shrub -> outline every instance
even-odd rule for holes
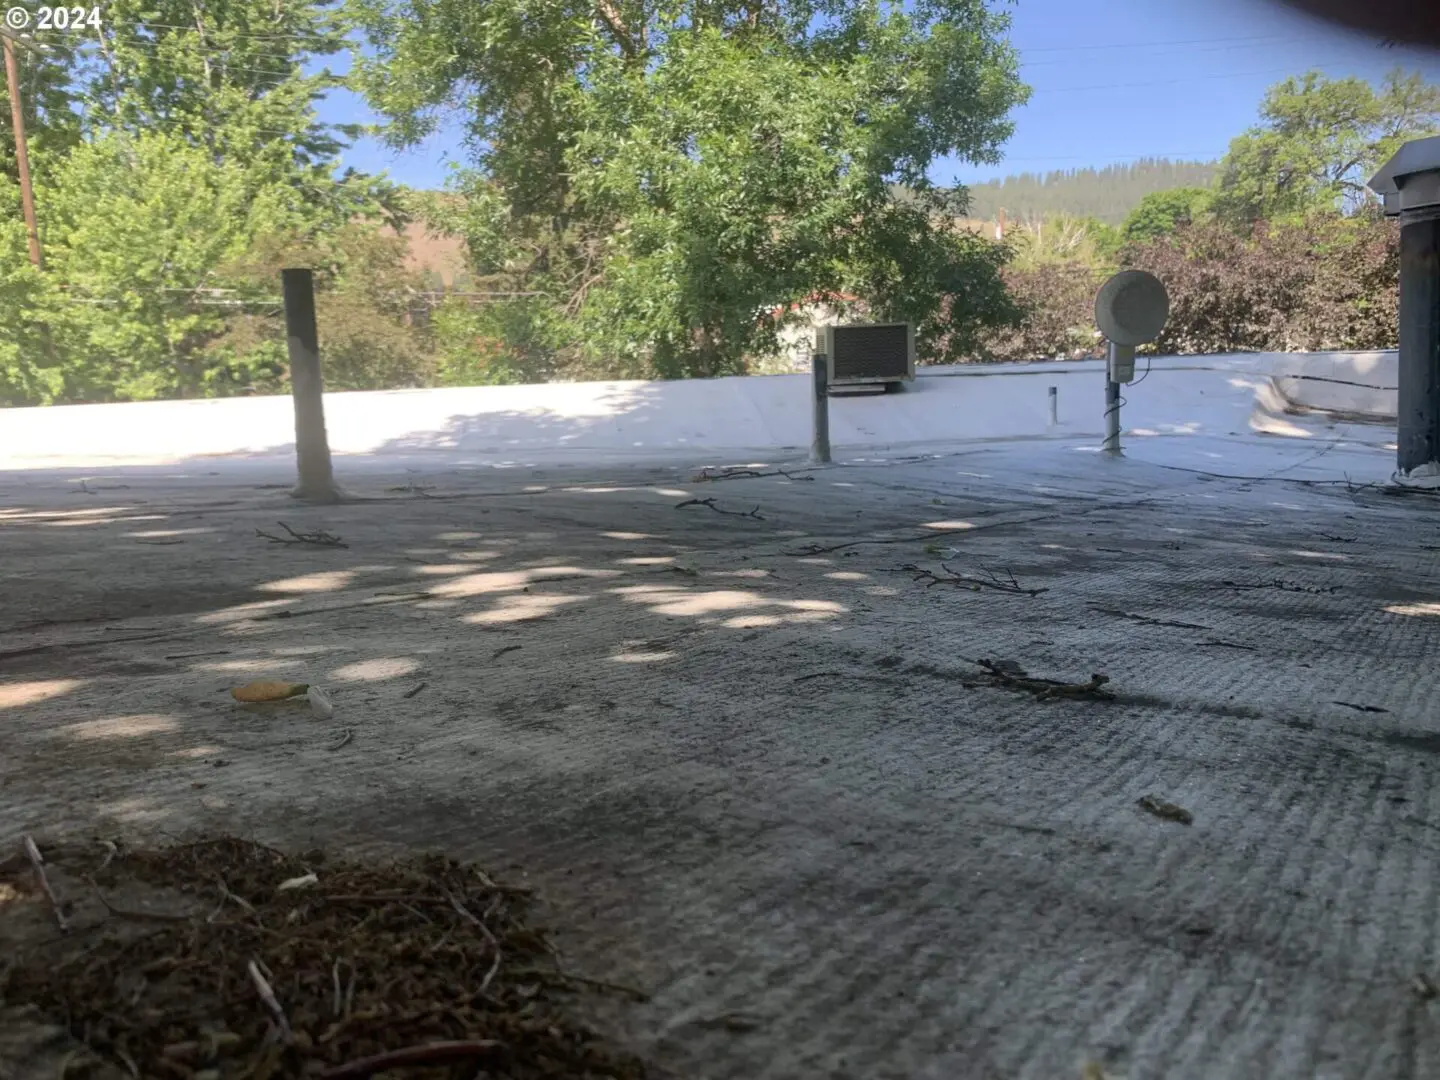
[[[1197,224],[1125,250],[1125,264],[1154,271],[1166,284],[1171,294],[1171,318],[1155,348],[1162,353],[1218,353],[1242,351],[1352,350],[1395,348],[1398,329],[1398,226],[1377,216],[1344,217],[1326,214],[1285,225],[1258,225],[1250,236],[1239,235],[1218,224]]]

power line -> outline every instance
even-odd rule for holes
[[[1147,50],[1163,48],[1185,48],[1193,46],[1230,47],[1257,47],[1263,44],[1295,40],[1292,35],[1271,34],[1192,39],[1101,43],[1032,48],[1012,45],[1021,55],[1129,50]],[[302,31],[261,33],[235,30],[225,27],[200,28],[193,26],[136,21],[127,24],[131,28],[168,32],[172,34],[209,34],[227,37],[301,45],[331,40],[320,35]],[[133,34],[128,36],[138,43],[159,45],[164,42],[164,38],[144,38]],[[1037,66],[1065,62],[1059,61],[1041,61]]]
[[[1089,45],[1072,45],[1037,48],[1023,48],[1015,46],[1022,53],[1044,53],[1113,50],[1128,50],[1176,46],[1221,44],[1250,41],[1255,42],[1293,39],[1291,35],[1249,35],[1245,36],[1179,40],[1093,44]]]
[[[156,49],[173,44],[169,40],[143,37],[138,35],[113,33],[104,38],[103,42],[94,37],[86,37],[74,42],[77,47],[92,46],[102,44],[120,44],[126,47],[135,47]],[[244,49],[243,54],[246,58],[257,59],[275,59],[292,63],[298,63],[297,54],[303,49],[287,53],[275,52],[262,52]],[[222,56],[241,50],[218,46],[204,51],[188,48],[185,55]],[[61,31],[55,31],[64,39],[73,39],[74,35]],[[43,34],[45,30],[36,33]]]
[[[130,24],[135,27],[153,30],[163,30],[178,33],[199,33],[206,32],[259,40],[284,41],[300,41],[307,37],[311,40],[322,40],[320,35],[310,31],[281,32],[273,33],[260,33],[232,30],[225,27],[213,27],[202,30],[194,26],[154,23],[143,21],[137,21]]]
[[[1202,53],[1231,52],[1242,49],[1273,48],[1279,43],[1289,39],[1281,38],[1261,40],[1248,44],[1214,45],[1187,51],[1184,55],[1193,55]],[[1074,63],[1073,57],[1064,57],[1056,59],[1047,59],[1036,61],[1028,61],[1022,58],[1019,65],[1022,69],[1059,66]],[[1156,47],[1145,49],[1133,59],[1138,60],[1156,59],[1176,55],[1175,50]]]
[[[1086,91],[1135,88],[1147,88],[1155,86],[1183,84],[1203,80],[1246,78],[1261,75],[1286,74],[1295,75],[1294,65],[1285,67],[1260,70],[1223,72],[1187,76],[1183,78],[1061,87],[1043,87],[1034,89],[1032,93],[1070,93]],[[1311,68],[1321,66],[1312,63]]]
[[[293,76],[304,79],[320,79],[325,77],[344,80],[348,74],[329,71],[328,66],[320,71],[309,74],[298,71],[285,71],[281,67],[298,68],[305,62],[305,57],[274,53],[244,53],[245,59],[263,59],[271,56],[279,62],[275,68],[265,69],[230,63],[224,58],[230,54],[229,49],[206,52],[188,50],[173,58],[177,63],[181,61],[209,61],[227,71],[286,78]],[[124,47],[155,46],[164,43],[139,39],[123,41]],[[100,44],[91,38],[78,43],[77,47],[95,46]]]
[[[309,139],[324,138],[335,139],[335,135],[342,136],[337,141],[350,137],[338,132],[332,135],[332,129],[351,126],[367,128],[372,125],[335,123],[312,121],[309,130],[290,130],[246,127],[242,130],[244,135],[272,136],[278,138],[305,138]],[[194,131],[180,127],[177,134],[200,138]],[[372,137],[372,133],[363,130],[355,137],[362,138]],[[242,139],[229,138],[222,141],[226,143],[244,142]]]
[[[1248,41],[1255,42],[1293,39],[1293,35],[1253,35],[1192,39],[1130,42],[1120,43],[1110,42],[1085,45],[1073,45],[1032,48],[1015,47],[1024,53],[1042,53],[1154,48],[1159,47],[1223,44]],[[227,34],[231,36],[282,41],[299,40],[301,32],[268,32],[236,31],[223,27],[209,28],[206,32]],[[194,26],[138,21],[130,25],[153,30],[165,30],[178,33],[200,33],[200,29]]]

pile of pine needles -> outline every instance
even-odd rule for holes
[[[330,861],[319,851],[296,857],[246,840],[225,837],[153,850],[124,850],[109,842],[50,848],[29,845],[0,869],[0,1009],[27,1009],[66,1030],[71,1044],[58,1071],[63,1080],[121,1076],[191,1080],[391,1077],[639,1080],[649,1075],[644,1065],[566,1015],[576,991],[638,992],[565,973],[545,934],[524,922],[528,890],[500,885],[479,869],[438,855],[380,867]]]

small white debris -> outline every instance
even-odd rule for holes
[[[331,719],[334,714],[334,705],[328,696],[316,686],[310,686],[307,691],[307,696],[314,715],[322,719]]]
[[[277,892],[283,892],[308,887],[317,884],[319,879],[315,873],[311,872],[299,877],[291,878],[281,883],[277,888]]]

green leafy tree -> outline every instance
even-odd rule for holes
[[[1120,246],[1118,230],[1093,218],[1085,218],[1064,214],[1053,214],[1022,222],[1006,234],[1013,248],[1013,266],[1022,270],[1045,264],[1059,264],[1098,267],[1109,263]]]
[[[1098,261],[1105,266],[1113,265],[1124,245],[1125,239],[1121,228],[1093,217],[1085,218]]]
[[[1202,218],[1210,204],[1211,192],[1204,188],[1184,187],[1147,194],[1126,219],[1121,230],[1125,243],[1138,243],[1169,234]]]
[[[63,393],[63,376],[54,361],[43,316],[49,305],[50,282],[48,278],[30,264],[24,227],[22,223],[19,190],[9,178],[0,175],[0,406],[15,405],[49,404]]]
[[[405,242],[398,236],[384,234],[373,221],[357,221],[321,234],[272,232],[256,237],[239,258],[219,268],[216,277],[234,288],[236,296],[252,298],[241,314],[226,317],[223,333],[205,344],[206,368],[232,387],[265,392],[283,391],[289,374],[282,312],[274,302],[282,267],[307,266],[314,270],[318,331],[327,390],[357,390],[424,386],[435,382],[434,327],[426,304],[419,299],[425,290],[423,275],[405,266]]]
[[[447,109],[464,115],[475,152],[462,228],[478,274],[500,275],[517,291],[545,294],[487,316],[542,357],[557,350],[570,370],[674,376],[742,371],[745,357],[773,345],[775,327],[755,313],[820,291],[864,292],[877,314],[919,321],[928,348],[956,337],[938,325],[946,296],[998,286],[996,254],[945,216],[924,174],[940,155],[991,163],[1010,132],[1009,111],[1026,97],[1004,34],[1007,19],[983,0],[919,0],[906,12],[875,1],[756,3],[603,1],[597,6],[502,0],[480,6],[453,0],[351,0],[376,52],[361,62],[361,82],[373,106],[391,119],[390,138],[401,146],[425,136]],[[961,306],[956,316],[982,322],[1003,312]],[[892,183],[916,193],[908,205],[891,197]]]
[[[1295,218],[1319,211],[1355,208],[1372,200],[1365,185],[1369,177],[1404,141],[1440,131],[1440,88],[1417,74],[1396,70],[1389,74],[1378,89],[1360,78],[1329,79],[1317,72],[1286,80],[1268,90],[1260,110],[1262,123],[1232,141],[1218,177],[1213,209],[1223,220],[1242,225],[1284,217]]]
[[[206,150],[215,160],[244,165],[257,185],[267,181],[289,183],[327,222],[342,223],[361,210],[395,209],[390,187],[349,171],[335,177],[341,151],[363,130],[357,125],[328,125],[316,121],[316,101],[346,81],[326,68],[306,74],[305,64],[344,52],[349,26],[333,0],[278,4],[270,0],[115,0],[106,7],[104,27],[89,48],[83,95],[91,131],[118,131],[135,135],[162,131]]]
[[[245,300],[274,296],[279,285],[231,272],[249,256],[264,255],[269,238],[282,237],[296,251],[323,243],[346,248],[347,277],[328,297],[334,386],[414,383],[427,380],[425,327],[404,324],[406,300],[366,294],[394,275],[401,253],[360,250],[347,225],[358,217],[401,223],[405,212],[395,188],[376,178],[337,172],[340,152],[359,129],[321,124],[314,113],[318,98],[343,81],[325,69],[307,73],[314,60],[341,52],[348,28],[332,0],[304,0],[279,6],[268,0],[117,0],[107,7],[103,26],[68,35],[65,50],[21,52],[22,76],[49,93],[37,95],[31,145],[37,146],[37,201],[47,264],[39,289],[21,271],[0,294],[0,322],[33,320],[47,327],[44,377],[9,378],[11,401],[136,399],[230,393],[273,384],[283,368],[283,341],[248,314]],[[13,246],[0,257],[13,262]]]
[[[222,328],[222,309],[197,303],[223,282],[214,279],[214,270],[244,253],[259,235],[302,229],[310,216],[302,194],[285,185],[257,183],[256,175],[239,163],[220,161],[179,134],[156,132],[135,136],[111,132],[76,147],[37,192],[48,221],[47,272],[60,298],[51,317],[65,357],[65,396],[79,400],[130,399],[202,394],[213,387],[199,347]]]
[[[82,128],[75,74],[80,64],[79,50],[72,35],[50,34],[41,39],[31,36],[18,38],[15,44],[23,118],[26,129],[28,155],[32,172],[42,174],[80,140]],[[0,177],[19,180],[7,79],[0,79]]]

